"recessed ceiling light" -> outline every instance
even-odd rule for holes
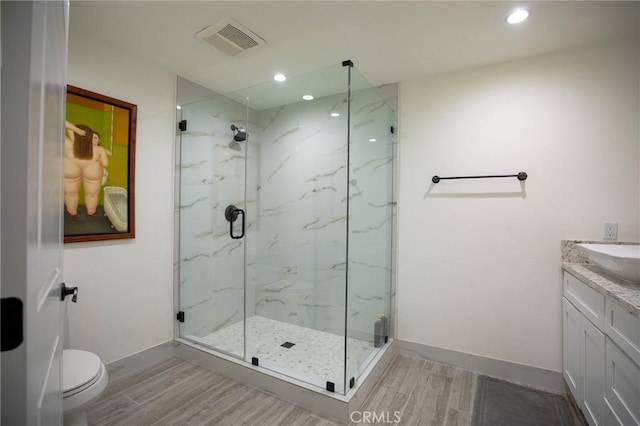
[[[312,100],[315,98],[311,95],[304,95],[301,97],[305,100]]]
[[[177,109],[180,110],[181,108],[181,106],[179,105],[177,105]]]
[[[333,117],[339,117],[340,115],[340,114],[336,112],[332,112],[330,115]]]
[[[507,16],[506,21],[507,23],[511,24],[515,24],[520,23],[527,19],[530,15],[530,11],[526,9],[518,9],[513,12],[509,15]]]
[[[278,74],[274,75],[273,79],[278,82],[282,82],[286,80],[286,76],[282,74]]]
[[[376,142],[377,140],[373,138],[368,140],[370,141],[368,142]]]

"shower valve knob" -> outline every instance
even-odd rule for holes
[[[77,303],[77,299],[78,293],[79,292],[78,287],[67,287],[64,282],[63,284],[62,282],[61,289],[61,300],[65,300],[66,296],[71,295],[72,295],[72,302]]]

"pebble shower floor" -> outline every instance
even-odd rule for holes
[[[241,321],[202,337],[187,335],[186,338],[209,347],[239,356],[243,356],[243,329],[246,324],[247,360],[257,356],[261,366],[285,375],[325,388],[327,380],[334,383],[336,392],[343,393],[344,368],[343,370],[345,337],[339,335],[282,322],[259,316],[252,316],[247,319],[245,324]],[[352,376],[359,376],[358,366],[365,368],[375,353],[372,342],[348,338],[347,364],[347,380]],[[295,344],[289,348],[282,346],[286,342]]]

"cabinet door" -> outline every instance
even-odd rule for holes
[[[607,399],[605,397],[603,424],[607,426],[624,426],[622,422],[613,410]]]
[[[640,365],[640,315],[636,312],[630,312],[618,304],[613,298],[608,296],[605,302],[605,320],[603,330],[608,337],[637,364]]]
[[[605,396],[612,409],[623,425],[640,425],[640,367],[611,340],[612,339],[606,338],[606,375]]]
[[[565,298],[563,298],[563,375],[568,386],[575,400],[581,409],[584,409],[583,398],[582,356],[581,345],[582,338],[581,315],[575,307]]]
[[[603,424],[604,406],[604,376],[605,362],[604,358],[605,350],[605,335],[589,321],[586,317],[582,317],[583,371],[583,382],[584,404],[583,412],[589,424],[594,426]]]

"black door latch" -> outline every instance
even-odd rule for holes
[[[61,300],[64,301],[67,295],[72,295],[72,302],[77,303],[78,289],[78,287],[67,287],[64,282],[61,285]]]

